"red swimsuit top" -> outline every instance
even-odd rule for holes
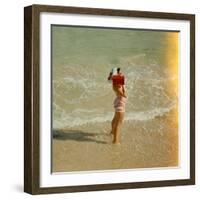
[[[112,78],[113,85],[124,85],[125,83],[124,79],[124,75],[120,74],[116,75],[113,75]]]

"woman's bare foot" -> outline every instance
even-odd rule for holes
[[[120,145],[120,142],[116,140],[113,140],[112,142],[113,144]]]

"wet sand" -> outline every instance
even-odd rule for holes
[[[53,137],[52,162],[52,172],[59,172],[81,171],[100,170],[123,169],[141,168],[164,167],[178,166],[178,128],[177,117],[176,115],[177,111],[175,109],[161,117],[157,117],[151,120],[141,121],[125,120],[121,130],[121,144],[119,145],[112,144],[112,136],[109,134],[110,130],[110,122],[91,124],[86,124],[81,126],[73,127],[73,129],[69,129],[65,128],[60,130],[53,130]]]

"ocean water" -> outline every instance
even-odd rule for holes
[[[177,59],[178,51],[177,47],[178,43],[178,32],[132,30],[73,27],[61,26],[52,26],[52,95],[53,99],[52,103],[53,125],[53,129],[68,128],[72,128],[81,125],[102,122],[111,121],[114,113],[113,104],[115,96],[112,90],[112,84],[107,81],[108,74],[113,67],[120,67],[122,72],[126,77],[125,81],[126,83],[125,87],[128,98],[126,108],[125,120],[140,120],[145,121],[153,119],[158,116],[162,116],[178,106],[178,68]]]

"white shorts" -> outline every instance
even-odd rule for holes
[[[127,101],[125,97],[119,96],[117,96],[114,101],[113,104],[114,104],[115,112],[125,112],[125,107],[126,101]]]

